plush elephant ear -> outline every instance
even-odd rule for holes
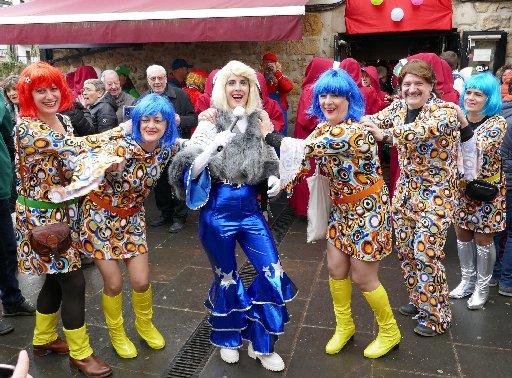
[[[211,177],[207,166],[200,174],[195,180],[191,180],[191,167],[185,172],[183,180],[184,180],[185,196],[186,205],[191,209],[195,210],[200,208],[205,205],[208,201],[211,188]]]

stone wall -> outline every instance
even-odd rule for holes
[[[315,13],[305,13],[303,38],[297,41],[253,42],[183,43],[147,44],[140,49],[128,48],[114,49],[110,51],[83,57],[83,63],[94,66],[102,70],[125,63],[133,72],[132,78],[139,91],[146,90],[145,69],[149,64],[159,64],[168,68],[173,58],[181,57],[192,63],[197,67],[208,70],[222,66],[231,59],[238,59],[258,70],[261,56],[268,51],[278,54],[283,67],[283,71],[296,85],[289,97],[289,123],[291,132],[295,121],[295,112],[305,69],[310,60],[315,56],[334,57],[334,36],[340,32],[345,32],[344,15],[346,6],[342,5],[330,11]],[[512,32],[512,1],[487,1],[453,0],[454,26],[461,32],[465,30],[502,30]],[[79,61],[66,61],[59,64],[66,73],[82,63]],[[507,53],[507,62],[512,61],[512,33],[508,40]],[[55,50],[55,58],[71,53],[65,50]]]
[[[453,24],[460,32],[465,31],[487,31],[498,30],[508,32],[507,40],[506,59],[506,63],[512,63],[512,1],[497,1],[493,0],[489,1],[459,0],[453,0]]]
[[[184,58],[196,67],[208,70],[220,67],[232,59],[238,59],[248,64],[254,68],[259,69],[261,56],[268,51],[278,54],[282,64],[284,73],[290,77],[294,84],[294,88],[289,97],[290,106],[289,111],[289,123],[292,128],[295,121],[295,112],[305,69],[310,60],[316,55],[333,57],[334,35],[344,28],[343,16],[344,12],[344,5],[334,11],[323,13],[307,13],[304,19],[304,30],[302,40],[296,41],[255,42],[184,43],[146,44],[141,49],[131,48],[119,48],[109,51],[86,56],[81,60],[68,60],[57,63],[64,72],[72,71],[80,64],[91,65],[102,70],[111,69],[121,64],[127,65],[133,72],[132,79],[140,92],[146,90],[145,70],[148,65],[157,64],[169,69],[171,60],[177,57]],[[54,59],[75,53],[75,50],[54,50]]]

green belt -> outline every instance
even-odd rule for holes
[[[33,208],[44,209],[54,209],[61,208],[65,207],[65,203],[56,203],[38,200],[36,200],[24,197],[20,195],[17,198],[17,202],[18,202],[23,205]],[[67,200],[68,204],[78,204],[79,200],[76,198],[68,201]]]

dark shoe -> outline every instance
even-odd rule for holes
[[[408,316],[416,316],[419,312],[419,310],[411,303],[407,303],[409,304],[403,305],[399,308],[399,312],[403,315]]]
[[[512,297],[512,287],[507,287],[500,285],[499,288],[498,293],[504,296],[511,297]]]
[[[40,356],[44,356],[49,354],[53,352],[59,354],[69,354],[69,348],[66,342],[59,337],[57,339],[49,343],[42,345],[33,345],[33,351],[34,355]]]
[[[432,337],[437,335],[437,332],[434,330],[424,325],[420,324],[419,324],[414,328],[414,332],[422,336],[427,337]]]
[[[185,222],[177,219],[178,220],[174,220],[169,229],[169,232],[172,233],[176,233],[183,229],[185,226]]]
[[[69,356],[70,365],[80,370],[85,376],[90,377],[107,377],[111,375],[112,371],[111,367],[99,358],[92,354],[92,355],[82,360],[77,360]]]
[[[170,217],[166,217],[160,216],[150,222],[150,226],[154,227],[158,227],[171,222],[171,218]]]
[[[4,335],[14,331],[14,327],[6,322],[4,320],[0,319],[0,335]]]
[[[3,312],[3,316],[5,317],[20,316],[34,316],[36,310],[32,304],[31,304],[26,300],[25,300],[18,305],[12,308],[5,308],[4,306]]]

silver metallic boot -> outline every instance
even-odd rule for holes
[[[476,245],[477,255],[477,261],[476,265],[477,269],[477,279],[474,292],[473,293],[467,302],[467,307],[470,309],[482,309],[488,298],[489,294],[489,281],[491,280],[496,257],[496,251],[494,243],[484,246]]]
[[[469,296],[474,292],[477,276],[475,264],[476,260],[476,248],[474,240],[464,242],[457,239],[457,247],[461,271],[461,281],[457,287],[449,293],[449,298],[463,298]]]

